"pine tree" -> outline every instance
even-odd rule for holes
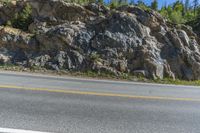
[[[196,13],[198,5],[198,0],[193,0],[194,8],[194,13],[196,16]]]
[[[157,10],[158,8],[158,2],[159,1],[155,0],[151,3],[151,7],[153,10]]]

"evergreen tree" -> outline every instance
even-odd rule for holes
[[[158,8],[158,2],[159,1],[155,0],[151,3],[151,7],[153,10],[157,10]]]
[[[196,13],[198,5],[198,0],[194,0],[193,2],[194,6],[194,15],[196,15]]]

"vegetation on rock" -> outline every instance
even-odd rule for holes
[[[199,1],[197,0],[191,0],[193,1],[187,0],[183,0],[185,1],[178,0],[173,3],[169,5],[163,5],[159,10],[158,7],[158,2],[157,0],[153,0],[151,4],[152,5],[148,5],[142,0],[134,1],[136,0],[111,0],[107,1],[103,0],[65,0],[63,1],[68,2],[82,4],[95,3],[104,4],[104,5],[109,7],[112,9],[114,9],[120,6],[125,5],[135,5],[140,7],[144,9],[152,9],[157,11],[167,19],[171,22],[176,23],[185,23],[191,21],[193,21],[200,17],[200,10]],[[29,5],[26,6],[24,10],[23,8],[22,14],[16,14],[15,20],[21,20],[23,24],[25,20],[27,22],[29,22],[30,21],[30,17],[29,19],[28,16],[31,10]],[[8,3],[9,3],[13,0],[3,0],[0,2],[5,4]],[[17,24],[17,26],[18,28],[18,25],[22,25],[21,24]],[[13,1],[21,1],[19,0],[15,0]]]
[[[15,13],[14,18],[10,20],[7,21],[7,25],[10,26],[12,26],[14,28],[21,29],[25,31],[27,31],[29,26],[33,21],[32,16],[31,18],[32,9],[30,5],[28,4],[26,4],[21,10],[20,12]]]

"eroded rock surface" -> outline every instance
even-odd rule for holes
[[[123,6],[113,11],[101,5],[93,4],[85,6],[63,2],[62,0],[23,0],[12,4],[8,7],[0,6],[0,21],[2,25],[0,28],[0,46],[2,50],[0,50],[0,63],[8,63],[19,64],[28,67],[34,66],[57,70],[70,70],[79,71],[94,70],[92,71],[111,73],[117,75],[124,73],[129,73],[155,79],[160,78],[175,78],[191,80],[195,80],[200,79],[200,44],[198,36],[192,30],[186,26],[178,26],[168,23],[157,12],[144,10],[134,6]],[[9,20],[16,11],[20,11],[27,3],[31,5],[32,9],[32,13],[33,23],[29,25],[28,31],[24,31],[4,26],[2,24]],[[11,8],[10,13],[5,15],[7,8]]]

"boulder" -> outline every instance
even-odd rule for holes
[[[24,3],[27,3],[31,5],[33,12],[32,17],[41,21],[46,21],[60,23],[58,22],[75,21],[86,21],[90,15],[93,15],[93,13],[86,9],[84,7],[74,3],[67,3],[62,0],[28,0]]]
[[[11,62],[10,56],[4,55],[5,54],[0,54],[0,64],[6,64],[10,63],[10,60]]]
[[[45,67],[46,66],[48,62],[51,58],[49,55],[39,55],[33,58],[28,60],[28,66],[35,67]]]

